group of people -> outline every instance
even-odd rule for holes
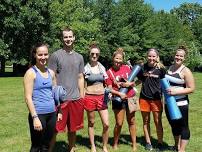
[[[135,87],[140,84],[142,85],[139,97],[139,104],[143,122],[143,129],[145,140],[145,149],[151,151],[153,148],[150,137],[150,113],[152,112],[157,135],[158,142],[157,149],[163,150],[163,138],[162,115],[163,107],[165,106],[166,115],[171,126],[175,144],[173,147],[173,151],[184,152],[190,137],[188,121],[188,115],[189,103],[188,94],[192,93],[195,88],[194,79],[192,73],[183,63],[186,56],[186,48],[183,47],[176,50],[174,58],[174,64],[167,70],[160,61],[157,49],[148,49],[146,60],[137,76],[137,80],[130,82],[127,80],[129,75],[132,70],[130,66],[124,64],[125,54],[123,49],[119,48],[113,53],[112,60],[112,66],[106,71],[105,67],[98,61],[101,49],[94,43],[89,46],[89,61],[84,67],[84,61],[82,56],[74,50],[73,46],[75,39],[74,32],[69,28],[64,28],[61,33],[61,38],[63,43],[63,47],[52,54],[49,59],[48,45],[43,43],[39,43],[32,48],[32,55],[31,66],[25,74],[24,79],[25,100],[29,110],[29,114],[28,118],[29,122],[31,139],[31,147],[30,152],[52,152],[55,143],[57,133],[67,131],[68,139],[68,148],[70,152],[75,151],[76,136],[76,132],[83,128],[84,110],[87,112],[88,124],[88,131],[91,148],[91,152],[96,152],[96,146],[94,140],[94,134],[95,112],[98,111],[102,124],[103,129],[102,133],[103,145],[103,152],[108,152],[109,124],[109,119],[108,106],[106,98],[106,93],[111,98],[115,120],[113,144],[113,149],[117,150],[119,138],[123,124],[126,115],[130,135],[132,143],[132,151],[137,151],[136,138],[136,134],[135,111],[129,111],[129,100],[134,98],[137,94]],[[170,81],[171,87],[165,91],[166,93],[175,97],[178,106],[182,114],[182,118],[178,120],[173,120],[170,118],[166,104],[163,106],[162,97],[162,92],[160,80],[165,77]],[[66,89],[67,93],[63,102],[56,107],[52,93],[53,87],[57,85],[62,86]],[[120,88],[127,88],[128,92],[126,94],[119,91]],[[116,100],[117,96],[121,98],[121,102]],[[172,81],[174,77],[177,81]],[[106,90],[111,93],[108,94]]]

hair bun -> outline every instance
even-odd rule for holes
[[[95,48],[97,48],[97,42],[96,41],[92,41],[89,46],[90,49]]]
[[[177,50],[184,50],[185,53],[187,53],[188,49],[186,46],[187,45],[179,45]]]
[[[118,52],[122,52],[123,54],[124,50],[124,49],[120,47],[119,49],[118,47],[116,51]]]

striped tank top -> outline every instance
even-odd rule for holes
[[[166,75],[165,76],[165,77],[169,82],[171,86],[171,87],[175,87],[177,89],[184,89],[186,87],[185,80],[182,78],[181,78],[180,74],[185,67],[183,64],[180,68],[179,68],[174,72],[171,71],[170,68],[168,70]],[[189,104],[188,95],[178,95],[174,96],[176,100],[178,106],[182,106],[187,105]]]

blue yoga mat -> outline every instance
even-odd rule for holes
[[[164,95],[168,110],[171,120],[173,120],[180,119],[182,116],[180,111],[177,105],[176,101],[174,97],[169,95],[166,93],[166,88],[167,90],[170,86],[170,85],[167,79],[166,78],[162,78],[164,79],[161,79],[161,83],[163,90]]]
[[[133,68],[133,69],[129,75],[127,82],[128,80],[128,82],[132,82],[135,78],[141,69],[141,66],[139,65],[135,65]],[[126,93],[128,92],[128,88],[121,88],[119,91],[119,92],[127,94]],[[120,102],[122,101],[120,97],[118,96],[116,96],[116,98],[115,96],[113,100]]]

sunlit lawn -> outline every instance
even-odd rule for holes
[[[10,77],[8,78],[0,78],[0,152],[28,152],[30,145],[30,138],[28,125],[27,118],[28,112],[25,102],[24,104],[23,94],[22,77]],[[192,151],[201,152],[202,150],[202,128],[201,130],[202,123],[201,119],[202,115],[202,77],[202,73],[195,73],[195,78],[197,87],[195,93],[190,96],[190,119],[191,139],[186,152],[194,152]],[[77,141],[77,147],[76,151],[83,152],[90,151],[89,146],[89,140],[87,130],[87,120],[85,115],[85,125],[84,129],[78,132]],[[131,144],[127,124],[125,120],[120,139],[120,143],[118,152],[125,152],[131,150]],[[139,152],[144,151],[144,144],[142,126],[142,121],[141,117],[140,112],[136,112],[137,132],[137,143]],[[170,128],[166,119],[165,114],[163,114],[164,140],[164,144],[165,146],[173,144],[173,139],[171,133]],[[95,139],[98,151],[101,151],[102,141],[101,135],[102,129],[100,120],[99,115],[96,115],[95,134],[96,134]],[[65,146],[67,141],[65,133],[58,135],[55,151],[58,152],[65,152],[66,148]],[[111,109],[111,105],[109,103],[110,123],[110,128],[109,151],[113,151],[111,147],[113,138],[114,117],[113,113]],[[156,136],[154,127],[153,122],[151,126],[152,138],[152,142],[156,144]]]

